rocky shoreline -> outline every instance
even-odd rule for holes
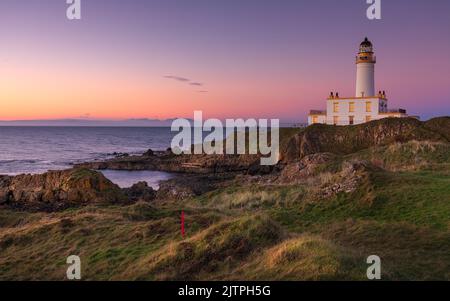
[[[232,173],[217,175],[181,174],[171,179],[160,182],[160,186],[157,191],[144,182],[139,182],[128,188],[121,188],[109,180],[100,172],[86,168],[76,167],[72,169],[60,171],[50,171],[43,174],[11,176],[0,176],[0,208],[3,207],[18,210],[51,212],[90,205],[127,205],[139,202],[149,202],[157,200],[183,199],[200,195],[218,188],[228,182],[232,182],[236,174]]]
[[[88,162],[75,165],[72,169],[61,171],[51,171],[38,175],[0,176],[0,205],[15,209],[37,211],[54,211],[90,204],[129,204],[134,202],[173,199],[181,199],[197,196],[228,185],[242,185],[254,183],[277,184],[293,184],[310,180],[325,166],[334,173],[335,183],[325,187],[323,195],[328,196],[341,191],[351,191],[357,188],[358,179],[347,176],[363,169],[389,168],[389,158],[383,158],[383,150],[378,150],[377,157],[367,158],[367,155],[359,155],[350,160],[343,157],[369,149],[374,150],[398,143],[405,145],[412,142],[417,143],[407,147],[431,147],[430,151],[435,151],[437,145],[446,153],[450,140],[450,118],[445,117],[423,122],[413,119],[391,119],[381,120],[354,127],[338,127],[319,125],[310,127],[288,136],[282,134],[280,161],[276,166],[261,166],[259,155],[174,155],[170,149],[163,151],[155,151],[149,150],[139,156],[132,156],[118,153],[115,158],[103,161]],[[177,173],[175,178],[161,182],[159,191],[155,191],[144,182],[138,183],[131,188],[121,189],[96,170],[150,170]],[[409,165],[417,165],[417,158],[411,158]],[[339,176],[343,171],[347,159],[347,170],[344,177]],[[401,169],[404,162],[396,162]]]
[[[75,168],[86,168],[98,170],[103,170],[107,169],[114,170],[125,170],[129,171],[144,170],[162,171],[166,172],[179,173],[206,174],[212,174],[232,172],[241,172],[249,170],[253,166],[259,165],[259,156],[253,155],[174,155],[170,149],[163,151],[154,151],[150,149],[140,156],[127,156],[119,155],[112,159],[101,161],[87,162],[74,165]]]

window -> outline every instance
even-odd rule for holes
[[[354,112],[355,110],[355,103],[354,102],[350,102],[349,105],[349,112]]]
[[[349,124],[352,125],[354,124],[354,116],[349,116]]]
[[[371,120],[371,116],[369,115],[367,116],[366,117],[366,122],[370,122]]]
[[[339,112],[339,104],[340,103],[336,102],[334,103],[333,104],[333,112],[335,113]]]
[[[314,124],[318,123],[318,116],[313,116],[312,119],[312,123]]]
[[[334,125],[338,125],[339,120],[338,116],[334,116],[333,119],[333,121]]]
[[[366,102],[366,112],[372,112],[371,102],[369,101],[370,102]]]

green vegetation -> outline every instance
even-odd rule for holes
[[[50,279],[63,280],[65,276],[65,257],[77,253],[83,260],[83,278],[100,280],[115,279],[181,280],[188,279],[255,279],[318,280],[365,279],[366,256],[376,254],[382,258],[384,279],[408,280],[429,279],[450,279],[450,233],[449,229],[450,205],[450,172],[420,171],[398,172],[375,171],[353,193],[340,193],[328,199],[316,199],[310,195],[315,188],[306,184],[292,185],[251,186],[238,185],[211,192],[202,196],[170,205],[139,203],[130,206],[88,207],[50,214],[20,212],[0,210],[0,279]],[[180,234],[179,215],[182,207],[185,211],[187,235],[184,240]]]

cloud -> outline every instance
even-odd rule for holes
[[[180,82],[185,83],[191,86],[198,87],[203,87],[204,85],[203,83],[196,81],[190,79],[185,77],[172,75],[165,75],[164,78],[177,81]],[[206,93],[209,91],[201,90],[200,91],[196,91],[196,92],[201,93]]]
[[[182,82],[190,82],[190,79],[178,76],[168,75],[170,76],[164,76],[165,78],[170,79],[171,79]]]

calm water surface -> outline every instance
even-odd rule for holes
[[[114,152],[134,154],[141,154],[150,148],[154,150],[164,150],[170,146],[170,141],[174,134],[170,132],[170,128],[132,127],[0,127],[0,174],[14,175],[26,173],[36,174],[45,172],[49,170],[57,170],[70,168],[72,164],[86,161],[107,159],[112,157]],[[121,187],[128,187],[139,181],[147,181],[151,186],[157,187],[159,181],[172,177],[168,173],[148,171],[103,171],[106,176]]]

